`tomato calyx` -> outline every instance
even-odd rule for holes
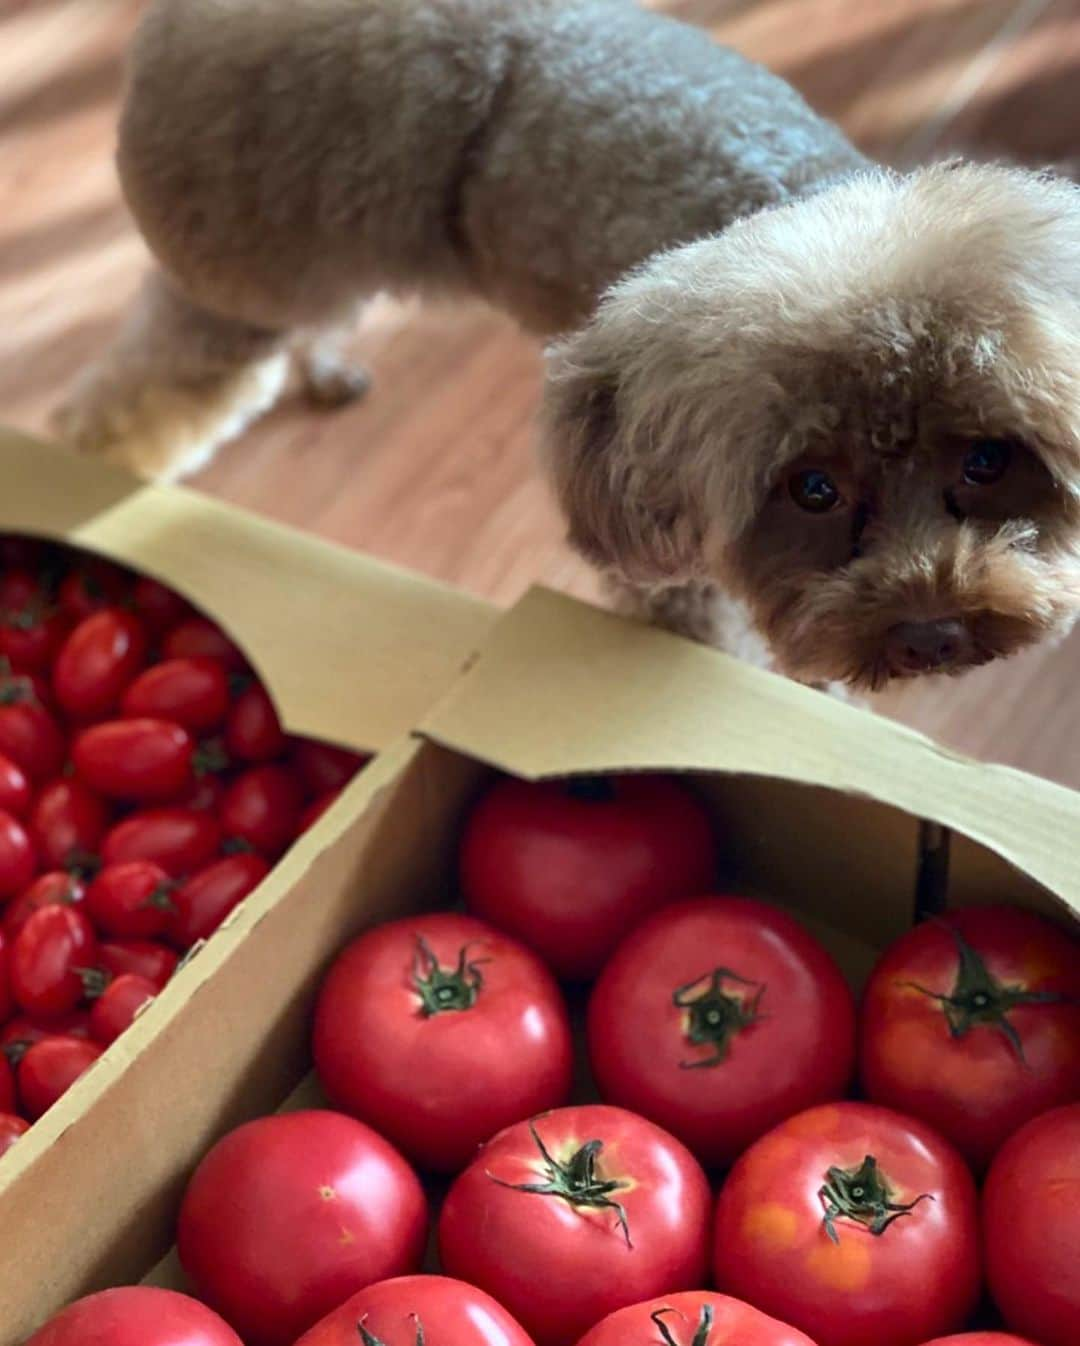
[[[63,863],[63,868],[73,879],[92,880],[103,865],[99,856],[91,852],[74,848],[67,853]]]
[[[841,1241],[834,1222],[840,1217],[860,1225],[873,1235],[880,1236],[897,1220],[911,1214],[916,1206],[926,1200],[935,1200],[931,1193],[923,1193],[907,1204],[890,1201],[892,1192],[873,1155],[867,1155],[857,1168],[847,1170],[834,1166],[828,1168],[824,1185],[819,1189],[818,1196],[824,1210],[823,1224],[829,1238],[837,1245]]]
[[[622,1203],[612,1198],[611,1194],[630,1185],[622,1180],[601,1178],[597,1173],[597,1162],[604,1148],[604,1142],[598,1138],[588,1141],[565,1162],[557,1160],[549,1153],[534,1124],[529,1122],[529,1131],[544,1162],[546,1181],[533,1183],[512,1184],[487,1171],[486,1176],[500,1186],[526,1193],[559,1198],[574,1208],[583,1207],[614,1210],[628,1249],[633,1247],[626,1211]]]
[[[417,935],[412,968],[412,983],[421,1003],[421,1013],[426,1019],[445,1012],[461,1012],[472,1008],[484,983],[480,966],[491,959],[468,960],[469,945],[463,945],[459,952],[457,966],[452,969],[443,968],[422,935]]]
[[[200,743],[192,755],[192,770],[197,779],[207,775],[223,773],[232,764],[222,741],[213,737]]]
[[[746,979],[727,968],[717,967],[675,990],[671,999],[675,1007],[688,1011],[685,1035],[693,1046],[711,1045],[714,1054],[702,1059],[679,1062],[682,1069],[712,1068],[723,1063],[729,1053],[731,1042],[735,1035],[761,1019],[760,1005],[767,986]],[[741,996],[729,994],[722,989],[726,980],[754,990],[752,994]],[[707,982],[699,994],[692,993]]]
[[[1021,1038],[1008,1016],[1014,1009],[1026,1005],[1048,1005],[1065,1003],[1070,997],[1055,992],[1033,992],[999,981],[988,968],[984,959],[955,927],[947,927],[957,946],[958,958],[956,978],[951,991],[947,994],[935,992],[913,981],[906,984],[937,1002],[942,1008],[951,1038],[962,1038],[974,1027],[982,1025],[994,1028],[1004,1035],[1017,1059],[1026,1066],[1026,1056]]]
[[[714,1319],[713,1305],[706,1304],[702,1306],[699,1322],[689,1346],[708,1346]],[[676,1309],[664,1308],[653,1312],[650,1316],[660,1335],[664,1346],[678,1346],[668,1326],[663,1320],[665,1315],[679,1313]]]
[[[26,1038],[18,1038],[3,1044],[0,1048],[0,1054],[6,1057],[12,1069],[16,1069],[30,1048],[34,1043],[32,1039]]]
[[[363,1346],[385,1346],[381,1339],[377,1337],[366,1328],[366,1316],[357,1325],[358,1330]],[[425,1346],[425,1337],[422,1323],[418,1316],[414,1314],[411,1316],[416,1326],[416,1339],[415,1346]]]
[[[609,778],[599,775],[582,775],[569,778],[565,784],[565,792],[572,799],[583,802],[610,803],[616,799],[617,793],[614,784]]]
[[[96,967],[79,967],[74,970],[82,982],[85,999],[92,1001],[102,997],[114,978],[112,974],[104,968]]]

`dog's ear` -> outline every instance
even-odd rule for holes
[[[663,584],[691,578],[701,571],[704,501],[689,499],[686,465],[671,444],[661,444],[655,436],[645,435],[620,395],[619,375],[611,368],[593,368],[579,358],[584,352],[572,342],[550,349],[541,424],[541,454],[568,525],[568,540],[591,564],[636,584]]]

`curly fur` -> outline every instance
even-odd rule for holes
[[[901,177],[874,168],[783,81],[712,42],[702,31],[613,0],[153,0],[138,31],[120,129],[118,163],[126,198],[159,266],[125,332],[60,413],[69,441],[156,475],[180,476],[275,400],[293,355],[320,397],[340,400],[366,383],[326,344],[376,290],[477,296],[509,311],[528,331],[558,339],[549,356],[541,451],[577,548],[610,575],[626,605],[696,637],[725,643],[805,680],[876,685],[893,672],[882,646],[897,621],[955,616],[972,627],[972,662],[1000,655],[1067,626],[1077,609],[1080,401],[1080,200],[1070,184],[1011,169],[944,165]],[[978,501],[956,498],[957,445],[990,434],[1017,443],[1014,482]],[[818,528],[794,514],[786,484],[795,464],[827,461],[846,486],[843,509]]]

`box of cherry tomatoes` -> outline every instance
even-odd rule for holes
[[[1014,771],[965,761],[910,731],[667,635],[539,589],[485,631],[453,688],[381,752],[106,1054],[138,1041],[115,1088],[91,1091],[97,1064],[8,1153],[78,1102],[90,1120],[65,1172],[100,1208],[70,1213],[64,1190],[27,1187],[21,1237],[36,1228],[33,1263],[8,1244],[2,1341],[7,1346],[578,1346],[1075,1346],[1080,1326],[1080,796]]]
[[[153,1191],[176,1180],[175,1138],[213,1137],[226,1120],[277,1103],[303,1059],[303,1041],[279,1041],[278,1077],[208,1091],[207,1080],[234,1072],[236,1057],[224,1007],[213,1053],[196,1065],[163,1043],[186,1036],[178,1021],[229,960],[228,925],[250,907],[253,922],[298,880],[333,829],[370,754],[400,736],[450,683],[492,620],[485,605],[183,490],[163,490],[17,435],[0,436],[0,910],[0,1333],[20,1336],[31,1312],[91,1274],[131,1276],[171,1231]],[[287,1006],[275,998],[266,1013],[279,1017]]]

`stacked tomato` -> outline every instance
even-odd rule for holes
[[[360,764],[354,753],[286,736],[267,692],[226,635],[169,588],[94,557],[25,539],[0,538],[0,1153],[7,1149],[156,997],[187,951],[206,938],[261,880],[284,849],[327,807]]]
[[[885,952],[858,1008],[841,972],[811,930],[769,902],[714,892],[720,860],[708,811],[682,783],[642,776],[529,785],[500,780],[479,800],[464,829],[459,878],[466,910],[401,919],[365,932],[342,952],[321,987],[313,1027],[314,1062],[331,1107],[262,1118],[234,1130],[210,1150],[190,1181],[180,1212],[177,1248],[196,1300],[157,1290],[114,1291],[74,1305],[34,1338],[31,1346],[85,1346],[92,1342],[209,1346],[565,1346],[1074,1346],[1080,1339],[1080,962],[1075,934],[1031,910],[975,906],[916,927]],[[569,1005],[585,999],[589,1078],[574,1068]],[[432,1223],[442,1275],[419,1274]],[[444,1193],[433,1222],[431,1192]]]

